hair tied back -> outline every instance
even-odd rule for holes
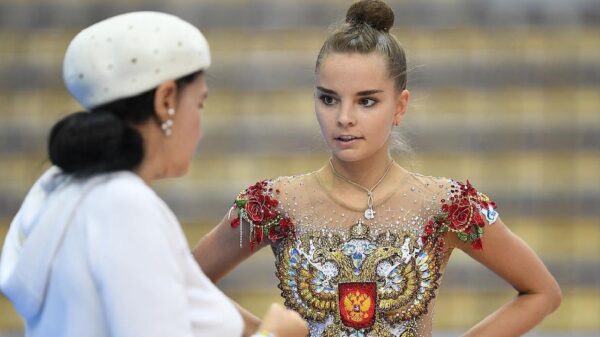
[[[359,26],[365,24],[370,26],[375,29],[388,33],[394,22],[394,14],[391,8],[384,2],[380,0],[361,0],[351,5],[346,14],[346,22],[353,26]]]

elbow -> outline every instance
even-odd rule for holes
[[[553,296],[552,301],[551,312],[555,311],[560,305],[561,304],[563,295],[562,296],[562,291],[559,286],[555,287],[557,288]]]
[[[536,291],[532,291],[520,292],[518,296],[525,295],[532,295],[536,298],[535,303],[536,306],[545,317],[558,309],[562,301],[562,293],[561,289],[557,283],[554,281],[552,285],[545,288],[541,288]]]
[[[554,282],[554,285],[547,291],[546,292],[546,298],[548,313],[549,314],[553,312],[558,309],[562,301],[562,291],[558,283]]]

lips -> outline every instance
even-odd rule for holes
[[[342,142],[351,142],[355,140],[362,139],[363,139],[363,137],[359,137],[350,135],[343,135],[333,138],[336,140]]]

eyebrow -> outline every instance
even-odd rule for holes
[[[383,90],[377,89],[373,89],[371,90],[361,91],[357,93],[357,96],[367,96],[372,95],[374,94],[383,92]]]
[[[358,92],[356,95],[359,96],[367,96],[383,92],[383,90],[377,89],[373,89],[371,90],[367,90]],[[334,95],[339,95],[334,90],[328,89],[323,87],[317,86],[317,89],[322,92]]]

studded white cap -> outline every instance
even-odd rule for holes
[[[66,86],[70,93],[84,108],[89,109],[124,98],[134,96],[154,88],[165,81],[174,80],[209,67],[211,61],[208,43],[200,31],[189,23],[173,15],[157,12],[133,12],[112,17],[97,23],[83,30],[72,40],[67,49],[63,65],[63,78]]]

